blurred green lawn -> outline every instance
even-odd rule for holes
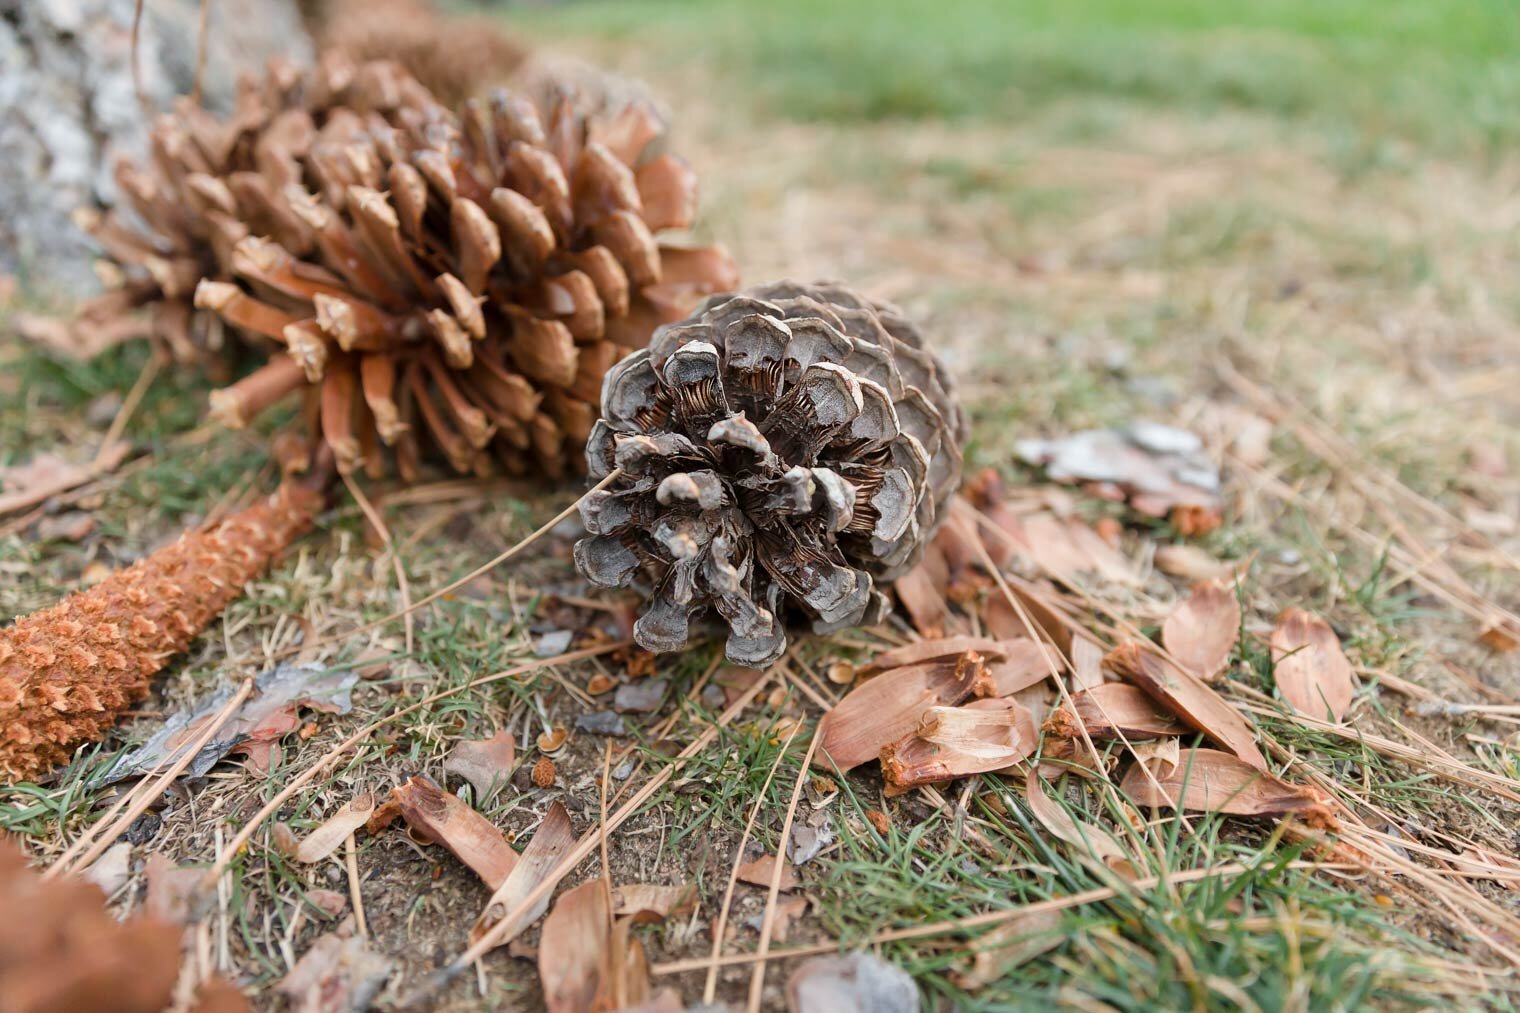
[[[721,0],[705,3],[664,0],[590,0],[512,11],[528,27],[644,40],[673,55],[683,50],[715,59],[772,112],[814,121],[902,117],[1015,118],[1030,108],[1069,96],[1113,97],[1205,111],[1213,107],[1254,110],[1369,136],[1392,136],[1443,149],[1491,152],[1520,136],[1520,7],[1508,0],[1213,0]]]

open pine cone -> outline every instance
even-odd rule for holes
[[[219,343],[220,323],[229,324],[270,357],[266,365],[212,397],[213,414],[231,426],[241,425],[287,394],[308,386],[308,418],[332,449],[340,469],[384,469],[381,444],[391,446],[400,472],[410,478],[424,453],[436,451],[460,472],[488,471],[493,456],[512,474],[537,469],[556,474],[581,455],[604,371],[663,323],[677,319],[704,295],[736,285],[734,263],[721,248],[661,245],[654,233],[691,224],[696,179],[684,161],[653,152],[665,129],[655,111],[641,104],[589,119],[567,96],[543,113],[525,99],[500,91],[453,114],[395,64],[328,57],[309,75],[274,66],[261,82],[245,81],[232,119],[222,123],[187,103],[155,125],[150,165],[117,168],[122,191],[149,231],[138,233],[113,214],[100,219],[93,230],[116,265],[122,285],[83,310],[82,325],[131,329],[141,307],[151,310],[151,331],[184,359]]]
[[[657,330],[648,349],[634,354],[609,371],[602,391],[601,413],[586,448],[590,477],[600,481],[620,470],[608,487],[587,497],[580,510],[589,535],[576,545],[576,564],[591,581],[606,586],[624,586],[645,569],[655,584],[650,604],[635,625],[635,639],[649,651],[673,651],[686,645],[690,619],[710,607],[728,623],[727,656],[737,664],[762,666],[777,660],[785,649],[788,612],[801,613],[819,633],[879,620],[887,604],[877,586],[910,569],[945,514],[959,481],[967,423],[946,373],[914,327],[893,308],[872,302],[840,285],[780,283],[709,299],[686,320]]]

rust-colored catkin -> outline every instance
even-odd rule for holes
[[[66,877],[46,882],[28,866],[22,854],[9,844],[0,843],[0,934],[0,1008],[17,1013],[59,1013],[77,1010],[111,1010],[123,1013],[152,1013],[169,1005],[179,971],[181,929],[145,917],[119,923],[106,908],[100,889],[86,882]]]
[[[119,718],[147,694],[152,676],[177,654],[300,534],[309,527],[322,502],[318,491],[289,484],[274,495],[218,523],[184,535],[175,542],[52,607],[17,619],[13,625],[0,631],[0,773],[7,782],[34,777],[65,761],[78,744],[100,740]]]

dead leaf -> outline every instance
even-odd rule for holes
[[[205,880],[205,869],[178,866],[163,854],[155,852],[149,855],[144,866],[146,885],[144,913],[157,920],[176,925],[185,925],[193,920],[198,904],[210,900],[200,888]]]
[[[38,454],[25,464],[0,467],[0,516],[32,508],[59,494],[69,491],[117,468],[130,452],[130,443],[117,441],[101,451],[96,460],[85,464],[72,463],[53,453]]]
[[[497,827],[455,796],[445,791],[429,780],[415,776],[393,789],[392,799],[398,803],[401,815],[416,836],[439,844],[474,871],[493,891],[499,888],[518,862],[519,857]]]
[[[900,787],[944,781],[973,774],[1005,769],[1027,758],[1038,744],[1038,734],[1031,712],[1014,699],[981,699],[960,707],[930,707],[916,733],[882,751],[882,771],[888,782]]]
[[[290,1008],[299,1013],[358,1013],[368,1009],[391,974],[392,966],[390,959],[371,950],[362,937],[352,934],[352,919],[339,928],[318,938],[277,986],[278,990],[290,1000]]]
[[[787,1000],[790,1013],[917,1013],[921,1009],[918,988],[906,972],[870,953],[860,952],[842,956],[813,957],[801,962],[787,982]]]
[[[1105,867],[1131,880],[1138,878],[1138,872],[1130,853],[1115,835],[1103,827],[1078,821],[1068,810],[1049,798],[1045,792],[1039,773],[1032,769],[1026,775],[1026,801],[1035,817],[1052,836],[1076,849],[1079,856],[1087,856],[1100,862]]]
[[[1013,578],[1008,579],[1009,590],[1026,615],[1021,615],[1002,593],[992,595],[987,602],[982,618],[986,630],[999,639],[1005,641],[1031,637],[1041,632],[1062,656],[1069,657],[1075,636],[1061,616]]]
[[[132,845],[127,841],[123,840],[111,846],[81,874],[81,878],[96,885],[108,899],[112,897],[127,881],[130,876],[130,860]]]
[[[1162,706],[1192,728],[1228,749],[1255,768],[1265,771],[1266,762],[1255,742],[1254,732],[1244,718],[1209,686],[1141,643],[1131,641],[1116,648],[1104,658],[1104,665],[1121,678],[1137,685]]]
[[[1511,653],[1520,647],[1520,639],[1502,624],[1496,624],[1485,629],[1480,635],[1479,640],[1483,645],[1496,653]]]
[[[330,918],[336,918],[346,910],[349,900],[347,895],[333,890],[315,889],[305,892],[305,899],[320,910]]]
[[[559,898],[543,925],[538,954],[538,966],[547,1013],[583,1013],[590,1010],[609,1008],[611,967],[610,941],[611,923],[610,903],[604,881],[596,878],[568,891]]]
[[[879,757],[883,748],[915,733],[926,711],[933,706],[955,705],[975,695],[987,695],[992,688],[979,656],[971,652],[954,661],[937,661],[898,668],[856,685],[822,720],[821,740],[815,761],[819,766],[846,771]]]
[[[660,921],[672,915],[686,915],[696,908],[697,892],[695,883],[682,885],[628,884],[615,887],[613,894],[613,914],[617,916],[627,916],[637,923]]]
[[[897,668],[937,661],[952,661],[971,651],[978,652],[988,663],[1007,660],[1007,648],[1003,642],[986,637],[956,636],[915,641],[880,653],[857,669],[854,676],[863,679]]]
[[[306,708],[332,714],[345,714],[352,710],[352,689],[359,679],[357,671],[331,670],[309,665],[281,665],[257,677],[256,692],[191,761],[183,776],[193,778],[202,777],[225,756],[238,751],[249,753],[249,770],[267,772],[269,749],[276,740],[300,726],[299,710]],[[235,692],[231,686],[209,698],[193,711],[181,711],[169,717],[149,741],[125,755],[110,772],[105,784],[148,773],[177,750],[196,740]]]
[[[973,992],[1004,978],[1024,964],[1060,945],[1066,937],[1061,931],[1061,915],[1057,912],[1031,912],[1002,923],[976,939],[971,945],[972,958],[969,967],[962,971],[953,972],[951,978],[959,988]]]
[[[939,588],[942,584],[934,579],[925,561],[920,563],[896,581],[894,587],[897,597],[910,618],[915,629],[923,636],[932,639],[945,637],[951,617],[948,604]]]
[[[1129,743],[1127,748],[1138,766],[1150,771],[1152,775],[1159,779],[1171,773],[1180,762],[1180,741],[1176,738],[1160,738]]]
[[[512,926],[499,938],[498,945],[507,944],[540,917],[547,908],[552,889],[531,909],[519,911],[522,901],[556,869],[562,857],[577,842],[566,810],[561,801],[555,800],[520,857],[488,901],[471,931],[471,941],[477,940],[505,918],[512,918]]]
[[[1097,740],[1123,738],[1133,740],[1186,734],[1188,727],[1169,712],[1162,710],[1141,688],[1123,683],[1104,683],[1092,689],[1073,694],[1069,703],[1064,703],[1050,714],[1044,728],[1052,734],[1064,738],[1080,738],[1085,730],[1088,737]]]
[[[356,797],[313,830],[296,847],[291,856],[294,860],[303,864],[310,864],[325,859],[343,845],[348,836],[366,824],[373,814],[376,806],[375,796],[369,792]]]
[[[1329,624],[1316,615],[1291,607],[1280,615],[1270,640],[1274,666],[1274,677],[1283,700],[1298,713],[1322,719],[1328,714],[1331,721],[1340,722],[1352,702],[1356,686],[1354,672]]]
[[[1162,641],[1168,652],[1177,663],[1205,682],[1216,682],[1225,669],[1238,638],[1241,621],[1241,608],[1233,588],[1218,581],[1196,583],[1187,599],[1170,614],[1163,624]]]
[[[1312,825],[1328,827],[1336,822],[1326,798],[1312,788],[1293,785],[1247,764],[1233,754],[1211,749],[1193,749],[1182,752],[1178,765],[1168,774],[1162,775],[1153,771],[1151,777],[1138,765],[1131,768],[1120,785],[1121,790],[1136,806],[1162,806],[1197,811],[1249,816],[1278,816],[1294,814],[1302,817]]]
[[[515,761],[515,739],[509,731],[503,728],[487,739],[460,741],[454,745],[444,763],[444,771],[461,777],[471,785],[475,802],[479,804],[486,801],[494,790],[506,784]]]
[[[788,898],[779,898],[773,910],[772,937],[775,942],[785,943],[788,939],[791,923],[805,914],[809,904],[808,898],[803,896]]]
[[[754,860],[740,865],[736,871],[738,880],[749,884],[768,889],[771,883],[776,855],[764,855]],[[791,862],[783,860],[783,867],[780,879],[779,889],[784,892],[788,892],[796,888],[798,881]]]

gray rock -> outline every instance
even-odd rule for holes
[[[575,723],[577,730],[584,731],[592,734],[617,737],[627,735],[626,727],[622,717],[612,711],[599,711],[578,716]]]
[[[816,957],[803,962],[789,979],[787,987],[788,1007],[794,1013],[917,1013],[920,1009],[920,997],[911,977],[901,969],[869,953],[856,953],[845,956]]]
[[[116,197],[111,168],[122,155],[139,156],[145,151],[148,117],[138,103],[131,77],[130,27],[135,0],[0,0],[0,164],[7,168],[0,176],[0,272],[16,274],[32,299],[82,296],[99,288],[91,266],[98,252],[92,241],[72,223],[78,207],[110,204]],[[237,74],[277,55],[308,64],[313,52],[294,0],[214,0],[203,90],[209,107],[230,109]],[[167,109],[173,98],[192,90],[197,42],[199,0],[147,0],[138,46],[142,85],[155,113]]]

